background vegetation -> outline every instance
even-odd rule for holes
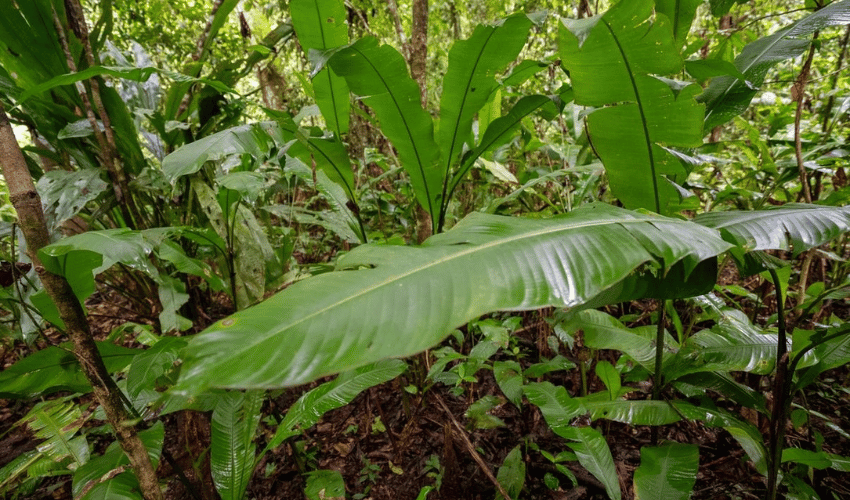
[[[523,498],[843,498],[850,495],[850,365],[847,178],[849,0],[662,0],[510,2],[288,0],[284,1],[36,0],[0,3],[0,160],[5,180],[0,218],[0,330],[4,371],[0,375],[0,493],[10,498]]]

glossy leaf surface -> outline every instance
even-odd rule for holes
[[[796,254],[811,248],[825,243],[850,230],[850,207],[835,207],[793,203],[765,210],[713,212],[698,215],[693,219],[696,223],[719,230],[725,239],[746,250],[766,250],[770,249],[791,250]]]
[[[210,459],[211,472],[218,492],[223,500],[242,500],[255,466],[255,446],[252,442],[261,416],[260,412],[263,401],[263,393],[259,391],[249,391],[245,393],[231,392],[220,398],[212,417]]]
[[[605,205],[592,205],[552,219],[539,220],[472,214],[447,233],[432,237],[420,247],[361,245],[338,262],[339,271],[302,281],[260,304],[214,324],[206,332],[193,338],[185,351],[180,389],[191,391],[211,386],[256,388],[290,386],[389,357],[408,356],[436,344],[458,326],[487,312],[499,310],[527,310],[551,305],[574,308],[628,277],[637,267],[663,259],[668,265],[681,261],[692,265],[725,250],[730,246],[710,230],[690,222],[640,214]]]

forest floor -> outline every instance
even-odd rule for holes
[[[414,395],[404,391],[405,386],[423,381],[428,368],[425,354],[411,358],[408,372],[395,380],[361,393],[352,403],[325,415],[316,425],[266,455],[256,469],[248,490],[248,499],[304,499],[305,471],[328,468],[342,473],[349,497],[379,500],[414,500],[426,485],[441,486],[427,495],[428,500],[491,500],[498,495],[484,468],[494,475],[510,451],[521,444],[526,471],[522,500],[607,499],[603,485],[575,462],[564,462],[577,481],[575,485],[535,448],[555,454],[568,449],[564,440],[553,433],[536,407],[527,403],[520,408],[505,400],[490,413],[505,424],[492,429],[474,429],[465,414],[471,402],[489,394],[504,399],[490,371],[480,370],[476,384],[465,384],[465,392],[457,397],[440,383]],[[659,440],[699,445],[699,471],[692,498],[718,500],[764,498],[764,479],[754,468],[741,447],[725,429],[708,427],[698,422],[685,421],[659,428]],[[158,473],[169,481],[167,499],[216,499],[208,467],[209,414],[184,412],[164,417],[166,428],[165,451],[171,461],[162,460]],[[797,404],[806,405],[813,418],[812,436],[822,435],[824,451],[850,457],[850,441],[840,434],[850,432],[850,364],[825,374]],[[640,461],[640,448],[651,443],[651,428],[598,420],[594,425],[603,432],[612,451],[625,499],[633,499],[632,476]],[[16,424],[35,401],[0,400],[0,468],[24,451],[35,448],[40,441]],[[128,318],[128,307],[118,297],[96,295],[89,304],[97,336],[104,339],[112,329],[129,320],[144,322],[145,318]],[[275,432],[274,423],[300,395],[323,381],[274,393],[265,406],[257,443],[260,450]],[[519,341],[528,354],[523,364],[551,354],[545,340],[552,332],[539,313],[526,313]],[[815,472],[813,480],[823,499],[850,498],[850,474],[829,469]],[[5,498],[60,499],[71,498],[71,476],[59,476],[45,481],[33,495],[18,497],[10,491]],[[577,369],[547,375],[547,381],[564,386],[573,395],[577,395],[582,383]],[[808,432],[788,426],[786,444],[813,450],[813,439]],[[0,366],[7,367],[27,353],[27,349],[16,345],[2,348]],[[716,404],[743,415],[765,431],[767,422],[715,397]],[[591,392],[605,389],[593,375],[588,381]],[[598,358],[616,362],[615,353],[601,351]],[[648,387],[637,387],[636,398],[647,396]],[[93,443],[96,451],[103,451],[107,441]],[[552,477],[557,478],[558,486],[552,489]]]

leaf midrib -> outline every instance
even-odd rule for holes
[[[601,221],[592,221],[564,227],[550,228],[543,228],[539,230],[520,234],[507,238],[502,238],[478,245],[472,245],[467,249],[437,259],[399,274],[395,274],[388,278],[358,291],[357,293],[346,297],[298,319],[298,320],[276,329],[267,336],[253,336],[259,340],[246,344],[245,350],[249,350],[270,338],[341,306],[341,305],[371,293],[379,289],[415,274],[459,258],[464,257],[478,251],[485,251],[497,246],[509,244],[524,239],[534,238],[545,235],[591,227],[616,224],[621,225],[629,223],[654,223],[649,219],[635,219],[613,220],[609,218]],[[643,250],[649,253],[649,250],[642,246]],[[674,224],[679,222],[671,220]]]
[[[659,191],[653,148],[653,144],[649,134],[648,124],[639,89],[628,58],[620,41],[607,19],[603,17],[602,21],[610,33],[621,55],[632,85],[636,101],[639,111],[649,160],[656,214],[661,212]]]

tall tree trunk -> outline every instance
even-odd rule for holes
[[[16,140],[4,108],[0,103],[0,165],[10,193],[10,198],[18,216],[18,222],[27,244],[27,253],[36,269],[46,291],[56,305],[74,346],[74,354],[92,388],[97,401],[104,408],[108,421],[115,432],[120,445],[127,455],[139,481],[142,493],[147,500],[161,500],[162,496],[154,469],[150,461],[145,447],[133,427],[125,424],[132,419],[123,404],[122,394],[106,369],[95,343],[82,307],[65,278],[46,271],[40,262],[38,251],[49,243],[49,236],[40,199],[19,146]]]
[[[411,41],[408,53],[412,78],[419,84],[422,107],[427,111],[427,94],[426,77],[428,14],[428,0],[414,0],[412,8],[413,14]],[[431,216],[423,207],[417,206],[417,240],[420,244],[433,233],[433,221]]]

